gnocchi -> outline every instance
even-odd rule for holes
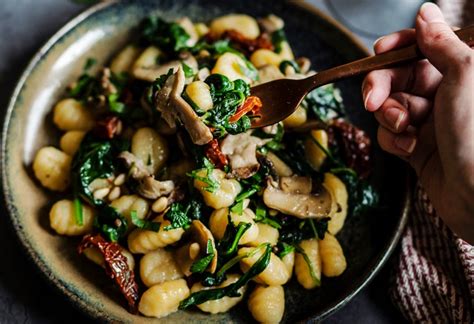
[[[168,281],[179,279],[183,277],[183,274],[179,268],[175,260],[172,252],[160,248],[156,250],[148,253],[143,256],[140,261],[140,277],[143,283],[148,287]]]
[[[310,136],[305,142],[305,155],[308,161],[315,170],[319,170],[324,162],[326,158],[326,154],[321,149],[315,141],[319,143],[325,150],[328,150],[328,135],[326,131],[322,130],[314,130],[310,132]]]
[[[208,176],[208,171],[203,169],[198,172],[194,182],[194,186],[201,194],[206,204],[210,207],[217,209],[228,207],[234,203],[235,199],[241,190],[241,185],[236,179],[227,179],[225,172],[215,168]],[[213,190],[209,190],[209,185],[198,178],[205,178],[211,176],[216,183],[218,187]]]
[[[283,120],[283,122],[286,128],[287,127],[292,128],[297,127],[303,124],[307,121],[307,114],[306,109],[301,106],[299,106],[292,114]]]
[[[228,217],[230,213],[230,217],[231,221],[235,226],[242,222],[243,223],[247,223],[251,225],[245,232],[239,240],[239,244],[245,244],[257,240],[259,236],[259,229],[258,225],[254,221],[255,215],[250,209],[246,208],[242,213],[242,216],[234,212],[230,212],[228,208],[223,208],[214,210],[209,219],[210,229],[213,235],[218,239],[223,239],[226,229],[228,225]]]
[[[319,253],[321,257],[322,273],[327,277],[333,277],[341,275],[345,270],[347,266],[345,257],[342,248],[337,239],[332,235],[326,232],[324,239],[319,241]]]
[[[214,67],[211,71],[212,74],[219,74],[223,75],[227,77],[232,81],[239,79],[241,79],[248,83],[252,81],[247,75],[248,73],[247,61],[246,63],[243,58],[236,54],[228,52],[219,57]]]
[[[284,263],[273,253],[271,253],[269,264],[267,266],[264,271],[257,275],[255,279],[257,282],[269,285],[282,285],[286,283],[290,278],[288,271]],[[258,249],[251,256],[243,258],[240,262],[240,266],[243,272],[249,271],[248,270],[263,254],[263,248],[253,248],[243,247],[238,250],[238,256],[244,256],[254,251],[254,249]]]
[[[139,311],[146,316],[160,318],[164,317],[177,311],[180,302],[190,295],[190,291],[184,279],[178,279],[176,280],[168,281],[151,287],[143,293],[138,306]]]
[[[229,30],[234,30],[238,32],[247,38],[252,39],[256,39],[260,34],[260,30],[257,21],[252,17],[247,15],[239,14],[232,14],[220,17],[213,20],[210,25],[210,32],[218,36]]]
[[[60,235],[73,236],[83,235],[92,231],[93,221],[94,218],[93,211],[88,205],[83,204],[81,205],[82,211],[82,224],[80,224],[76,221],[76,217],[74,203],[73,201],[64,199],[57,202],[51,208],[49,215],[50,225],[53,230]]]
[[[317,288],[320,284],[321,276],[321,256],[320,256],[318,240],[314,238],[313,239],[305,240],[301,241],[299,245],[301,252],[296,253],[295,260],[295,268],[294,268],[297,280],[304,288],[309,289]]]
[[[149,206],[148,201],[137,195],[124,195],[119,198],[112,201],[110,205],[112,207],[117,211],[124,216],[129,230],[133,229],[135,227],[132,221],[131,217],[132,211],[135,212],[137,218],[144,219],[147,215],[149,211]]]
[[[56,191],[64,191],[69,186],[70,180],[71,157],[65,153],[51,146],[40,148],[36,155],[33,164],[33,170],[36,177],[45,188]]]
[[[336,204],[337,204],[337,208],[333,209],[336,211],[331,215],[331,218],[328,223],[328,232],[334,235],[338,233],[342,228],[344,224],[348,211],[348,193],[345,185],[338,177],[333,174],[329,173],[325,173],[324,178],[324,184],[331,192]]]
[[[130,72],[131,68],[133,64],[141,53],[142,49],[133,45],[128,45],[119,52],[112,60],[110,65],[110,69],[114,74],[126,73]]]
[[[64,99],[57,103],[54,108],[53,117],[53,121],[56,126],[60,129],[64,131],[73,131],[71,130],[87,131],[91,129],[94,125],[94,119],[92,114],[89,109],[88,109],[77,100],[68,98],[69,99]]]
[[[161,169],[168,159],[169,151],[165,138],[149,127],[145,127],[137,130],[132,138],[131,147],[131,152],[144,163],[147,167],[151,168],[154,175]]]
[[[204,111],[207,111],[213,108],[213,103],[209,85],[202,81],[194,81],[187,86],[185,92],[191,101],[200,109]]]
[[[61,137],[60,142],[60,149],[71,157],[75,155],[79,148],[82,140],[84,137],[86,133],[83,131],[68,131]]]
[[[285,300],[283,286],[267,286],[257,285],[250,295],[248,301],[248,307],[255,320],[261,323],[280,323],[283,317],[285,306]]]

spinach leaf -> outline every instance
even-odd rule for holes
[[[81,200],[80,201],[79,197],[75,197],[74,202],[74,210],[75,220],[77,225],[83,225],[83,208]]]
[[[286,35],[283,29],[279,29],[279,30],[273,32],[271,36],[272,42],[274,46],[275,50],[276,53],[280,53],[282,50],[282,44],[287,41]]]
[[[207,186],[203,188],[204,190],[212,193],[219,189],[220,185],[220,183],[214,178],[213,171],[215,168],[213,164],[206,157],[202,157],[202,163],[204,167],[205,168],[198,169],[192,171],[188,173],[187,172],[187,176],[191,178],[196,179],[206,184]],[[202,173],[203,169],[207,172],[205,176],[201,176],[200,173]]]
[[[191,273],[203,273],[207,268],[211,262],[214,257],[215,253],[212,245],[212,241],[208,240],[205,253],[206,255],[203,257],[195,261],[192,265],[190,269]]]
[[[185,206],[183,202],[176,202],[171,205],[169,210],[165,214],[164,218],[170,221],[171,224],[164,227],[164,230],[167,231],[174,229],[181,228],[185,229],[189,227],[192,221],[188,216],[189,209],[190,209],[189,205]]]
[[[267,214],[268,214],[266,206],[261,201],[257,203],[256,202],[255,215],[256,215],[255,220],[257,222],[263,223],[271,226],[277,229],[281,229],[281,225],[277,219],[272,217],[268,217]]]
[[[199,291],[192,294],[187,298],[180,303],[179,309],[183,310],[188,308],[194,305],[198,305],[210,300],[216,300],[222,298],[226,296],[232,297],[236,297],[240,296],[239,289],[246,284],[253,278],[265,270],[268,265],[270,261],[271,253],[271,247],[268,243],[264,252],[254,265],[234,283],[228,286],[221,288],[217,288],[206,290]]]
[[[183,62],[181,63],[183,70],[184,74],[186,78],[190,78],[194,76],[195,74],[194,70],[190,66]]]
[[[311,220],[311,222],[308,220],[301,220],[291,216],[283,216],[280,221],[281,227],[280,232],[280,236],[279,240],[287,243],[292,244],[297,243],[303,240],[312,238],[317,237],[321,239],[324,238],[324,234],[327,230],[328,222],[330,218],[328,217],[317,219]]]
[[[141,219],[137,216],[137,212],[133,209],[131,212],[131,222],[136,226],[141,229],[148,230],[156,232],[158,232],[161,224],[159,222],[155,222],[143,219]]]
[[[361,215],[366,213],[372,209],[376,208],[379,204],[380,199],[378,193],[372,185],[365,180],[361,180],[355,174],[344,172],[345,173],[334,172],[344,183],[349,194],[348,209],[348,213],[351,215]]]
[[[106,205],[102,205],[97,207],[97,217],[94,218],[94,226],[107,240],[112,242],[116,242],[125,235],[128,228],[127,222],[125,218],[117,211],[113,207]]]
[[[295,251],[295,247],[291,244],[289,244],[280,241],[277,245],[277,256],[281,259],[291,252]]]
[[[249,85],[244,81],[239,79],[232,82],[226,76],[218,74],[212,74],[204,81],[210,86],[211,94],[214,105],[213,109],[205,113],[201,117],[207,125],[215,128],[214,137],[221,137],[228,133],[233,134],[241,133],[247,131],[251,126],[251,122],[249,116],[244,116],[234,123],[229,122],[229,118],[233,116],[237,110],[244,102],[246,98],[250,93]]]
[[[187,49],[187,41],[191,38],[179,24],[173,22],[169,23],[159,17],[151,16],[144,19],[139,29],[141,36],[140,42],[144,45],[153,45],[158,47],[162,50],[169,54],[174,55],[182,50]]]
[[[285,71],[288,66],[290,66],[294,69],[296,73],[300,73],[301,71],[299,66],[295,61],[289,60],[285,60],[280,63],[279,68],[282,73],[285,74]]]
[[[333,84],[329,84],[318,88],[310,92],[305,98],[304,105],[308,108],[308,112],[313,115],[317,118],[323,121],[327,121],[332,118],[343,116],[345,115],[345,111],[340,92]]]
[[[228,214],[228,224],[225,231],[223,238],[218,244],[219,256],[224,257],[233,255],[237,250],[238,244],[241,238],[247,230],[251,227],[251,223],[240,222],[236,227],[232,222]]]

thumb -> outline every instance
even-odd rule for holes
[[[422,4],[416,19],[416,33],[418,45],[421,51],[432,64],[444,75],[453,73],[457,74],[461,72],[466,63],[472,62],[472,55],[470,47],[459,39],[446,22],[442,13],[438,6],[430,2]]]

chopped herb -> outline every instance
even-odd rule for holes
[[[126,219],[115,209],[113,207],[106,205],[101,206],[97,207],[97,217],[94,218],[94,227],[98,229],[101,234],[109,241],[116,242],[126,234],[128,227]]]
[[[277,229],[281,229],[281,225],[277,220],[267,216],[267,210],[265,206],[262,202],[260,202],[256,204],[255,215],[256,215],[255,220],[257,222],[263,223],[271,226]]]
[[[235,282],[226,287],[203,290],[193,293],[179,304],[179,309],[184,310],[194,305],[198,305],[210,300],[215,300],[220,299],[226,296],[232,297],[236,297],[240,296],[239,289],[246,284],[253,278],[265,270],[270,261],[271,251],[271,247],[268,243],[264,252],[260,258],[255,262],[249,270],[245,273]]]
[[[117,93],[112,93],[114,94],[110,94],[107,98],[110,111],[119,115],[124,113],[126,108],[125,104],[119,101],[119,94]]]
[[[205,254],[203,257],[195,261],[192,265],[190,269],[191,273],[203,273],[207,268],[212,261],[214,257],[215,254],[211,240],[208,240],[207,243]]]
[[[219,189],[220,185],[220,184],[217,179],[214,178],[213,171],[215,169],[213,164],[207,158],[203,157],[202,162],[206,171],[206,176],[202,176],[198,174],[201,173],[203,169],[200,169],[194,170],[189,173],[187,173],[187,176],[192,177],[190,178],[196,179],[206,184],[207,186],[203,188],[205,190],[212,193]]]
[[[240,222],[236,227],[232,222],[228,214],[228,224],[225,231],[223,238],[219,243],[219,255],[225,256],[229,256],[234,254],[237,250],[238,244],[241,238],[247,230],[251,227],[251,223]]]
[[[148,230],[156,232],[158,232],[161,224],[159,222],[155,222],[143,219],[140,219],[137,214],[137,211],[133,210],[132,210],[130,214],[131,216],[131,220],[134,225],[141,229]]]
[[[190,205],[186,206],[180,202],[176,202],[171,205],[169,210],[165,214],[164,218],[170,221],[171,224],[164,227],[165,232],[173,229],[182,228],[186,229],[190,226],[192,221],[188,215]]]
[[[285,243],[286,242],[279,242],[277,245],[278,252],[277,255],[280,259],[284,258],[285,256],[294,251],[295,251],[295,249],[294,245]]]
[[[181,63],[185,77],[188,78],[194,77],[195,73],[192,67],[183,62],[181,62]]]
[[[78,197],[77,196],[74,200],[74,210],[75,220],[77,225],[83,225],[83,208],[82,203]]]

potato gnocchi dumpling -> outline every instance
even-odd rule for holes
[[[317,287],[320,285],[321,275],[321,257],[319,249],[319,244],[317,239],[313,238],[314,239],[305,240],[301,241],[299,245],[301,252],[297,252],[295,258],[295,271],[296,277],[299,283],[306,289],[312,289]]]
[[[65,153],[51,146],[47,146],[40,149],[37,153],[34,160],[33,165],[34,174],[44,187],[56,191],[64,191],[69,186],[70,180],[71,157]]]
[[[156,250],[148,253],[143,256],[140,261],[140,277],[144,284],[148,287],[168,281],[179,279],[184,276],[175,261],[173,253],[164,249],[160,248]]]
[[[248,307],[255,320],[261,323],[280,323],[283,317],[285,306],[284,290],[282,286],[267,286],[257,285],[250,295],[248,301]]]
[[[56,126],[60,129],[64,131],[70,131],[74,130],[87,131],[91,129],[94,124],[94,120],[92,112],[80,102],[74,99],[67,98],[69,99],[64,99],[57,103],[54,108],[53,117],[53,121]]]
[[[76,218],[74,202],[70,200],[65,199],[56,202],[52,207],[49,214],[50,226],[56,233],[68,236],[74,236],[83,235],[92,231],[93,219],[94,219],[93,210],[89,206],[85,205],[80,206],[82,209],[82,224],[79,224],[76,220]]]
[[[101,267],[128,304],[129,311],[150,317],[161,318],[178,311],[194,310],[212,314],[226,313],[240,303],[247,303],[248,311],[260,323],[280,323],[285,315],[285,286],[294,276],[303,289],[316,289],[329,277],[339,276],[351,265],[344,255],[346,238],[339,243],[335,235],[344,235],[344,223],[351,217],[363,217],[358,211],[369,211],[377,205],[377,192],[369,183],[370,141],[366,134],[348,121],[339,89],[330,84],[310,92],[295,111],[282,121],[260,128],[252,128],[253,121],[272,105],[251,91],[252,87],[281,78],[302,79],[315,74],[310,59],[293,50],[287,37],[284,20],[274,15],[256,18],[245,14],[233,13],[206,21],[194,21],[184,16],[167,20],[157,16],[145,17],[131,33],[133,39],[115,52],[103,66],[96,66],[94,58],[87,59],[81,76],[68,87],[62,98],[52,108],[52,120],[58,132],[59,148],[46,146],[38,150],[31,167],[39,183],[49,190],[62,192],[49,210],[50,226],[55,233],[66,236],[82,236],[77,251]]]
[[[183,279],[178,279],[176,280],[168,281],[153,286],[144,292],[140,300],[138,307],[139,311],[146,316],[160,318],[164,317],[177,311],[180,302],[189,296],[190,291],[185,280]]]

